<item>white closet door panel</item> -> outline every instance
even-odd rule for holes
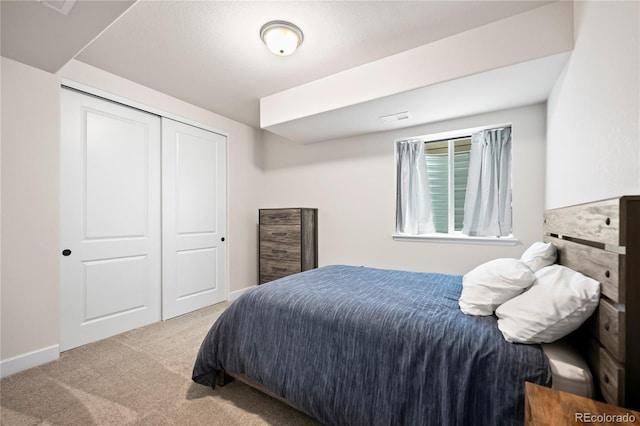
[[[216,183],[216,169],[218,150],[218,146],[208,138],[209,133],[202,136],[181,132],[176,132],[176,177],[177,231],[179,235],[198,233],[215,233],[217,222],[216,202],[218,197]]]
[[[226,232],[226,137],[218,134],[168,119],[162,118],[163,230],[163,320],[206,306],[226,300],[226,246],[224,240]]]
[[[69,250],[70,254],[61,256],[61,325],[60,348],[65,350],[160,320],[161,303],[161,261],[160,137],[160,121],[159,117],[101,99],[64,89],[62,95],[61,156],[61,250]]]
[[[86,116],[87,134],[84,147],[86,159],[85,175],[86,189],[86,199],[85,214],[87,238],[99,238],[119,236],[144,236],[147,228],[147,180],[149,172],[148,157],[148,140],[146,136],[146,128],[142,123],[134,122],[122,117],[107,115],[98,111],[87,111]]]
[[[134,256],[122,258],[83,262],[84,270],[83,282],[84,286],[85,308],[84,323],[99,319],[104,319],[110,316],[123,314],[148,307],[149,299],[147,292],[147,278],[148,260],[146,256]]]
[[[177,290],[176,299],[181,300],[185,298],[197,296],[207,292],[211,292],[217,289],[216,271],[217,257],[217,248],[206,248],[202,249],[179,251],[177,253],[176,275],[177,281]]]

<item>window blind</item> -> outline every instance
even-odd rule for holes
[[[434,224],[436,232],[443,233],[449,233],[449,174],[448,153],[440,154],[425,154],[427,169],[428,181],[431,200]],[[464,213],[464,205],[470,153],[468,152],[459,152],[454,154],[454,183],[453,187],[455,204],[455,220],[454,231],[462,230]]]

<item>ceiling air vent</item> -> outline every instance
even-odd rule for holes
[[[68,15],[71,10],[75,4],[77,0],[39,0],[42,4],[64,15]]]
[[[392,114],[382,116],[378,117],[383,123],[387,124],[405,120],[409,119],[411,117],[408,111],[404,111],[406,112],[400,112]]]

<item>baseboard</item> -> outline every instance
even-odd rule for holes
[[[0,362],[0,379],[27,369],[48,363],[58,359],[60,355],[59,345],[55,345],[48,347],[11,358],[1,361]]]
[[[228,299],[229,301],[233,301],[239,298],[243,293],[252,288],[257,287],[257,285],[254,285],[252,286],[231,292],[228,293]]]

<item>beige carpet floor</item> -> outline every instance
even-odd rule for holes
[[[222,388],[213,389],[193,383],[191,379],[191,371],[200,343],[213,322],[229,304],[223,303],[166,321],[157,323],[62,353],[60,359],[48,364],[15,374],[0,381],[0,424],[9,426],[48,425],[315,425],[319,423],[300,412],[241,383],[235,381]]]

